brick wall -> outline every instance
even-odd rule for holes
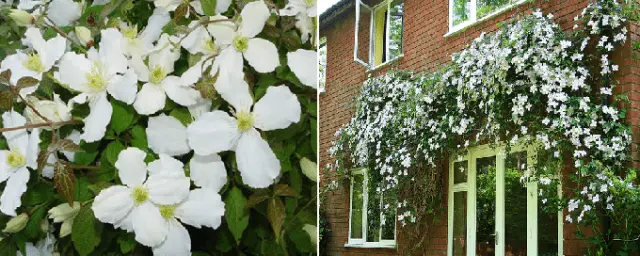
[[[410,69],[419,72],[426,72],[437,69],[451,60],[451,54],[460,51],[482,32],[488,33],[497,29],[497,23],[508,20],[518,13],[530,13],[532,8],[540,8],[545,13],[553,13],[555,21],[565,29],[573,27],[573,17],[580,13],[589,2],[582,0],[546,0],[523,4],[511,10],[468,28],[454,36],[444,37],[448,30],[448,0],[405,0],[405,16],[403,49],[404,57],[393,64],[372,73],[373,76],[382,74],[392,68]],[[359,92],[361,85],[369,75],[364,67],[353,61],[353,54],[355,12],[352,8],[328,25],[322,25],[320,33],[327,38],[327,76],[325,93],[320,96],[320,150],[321,168],[330,163],[328,151],[336,131],[350,120],[353,113],[353,101]],[[404,253],[394,249],[367,249],[345,248],[344,245],[347,241],[349,220],[349,186],[342,186],[335,192],[330,194],[322,205],[332,229],[328,248],[320,248],[332,255],[400,255]],[[634,126],[634,152],[640,143],[640,131],[637,126],[640,122],[640,65],[637,52],[631,54],[630,41],[640,41],[640,30],[637,24],[631,26],[627,45],[615,57],[620,66],[617,91],[627,93],[633,102],[625,105],[629,111],[626,119]],[[441,220],[433,224],[429,230],[430,238],[419,254],[424,255],[446,255],[447,237],[446,194],[443,206],[445,215],[437,217]],[[583,255],[585,243],[574,236],[577,226],[569,224],[564,224],[564,255]],[[634,153],[633,167],[640,167],[640,156]],[[361,29],[359,38],[368,39],[369,32]],[[320,178],[324,183],[333,179],[330,173]],[[368,42],[360,42],[359,48],[368,47]],[[398,236],[398,243],[403,244],[401,232]],[[564,170],[568,173],[573,170]],[[447,177],[443,175],[444,182]]]

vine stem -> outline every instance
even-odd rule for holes
[[[6,128],[2,128],[0,129],[0,133],[3,132],[15,131],[17,130],[35,128],[50,126],[60,126],[70,124],[75,124],[78,122],[74,121],[65,121],[61,122],[52,122],[33,124],[16,127]]]
[[[54,25],[49,25],[45,24],[45,26],[50,28],[54,30],[56,32],[63,37],[67,39],[73,43],[81,47],[78,48],[84,53],[87,53],[87,50],[84,48],[87,47],[69,37],[69,35],[56,26],[54,22],[52,21],[47,17],[44,18],[51,24],[53,24]]]

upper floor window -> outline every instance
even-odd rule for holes
[[[524,0],[449,0],[449,22],[450,32],[456,31],[483,19],[496,14],[511,7],[524,2]]]
[[[319,60],[318,58],[319,63],[318,68],[319,66],[319,91],[324,93],[325,89],[326,76],[327,60],[327,50],[326,37],[322,37],[321,39],[320,37],[320,44],[318,53],[319,55]]]
[[[350,208],[349,237],[346,246],[359,247],[381,247],[390,248],[395,247],[396,231],[396,220],[395,205],[392,205],[392,197],[383,193],[375,193],[375,185],[373,191],[369,185],[369,181],[366,169],[354,170],[351,181]]]
[[[354,48],[354,56],[355,60],[371,69],[392,61],[402,56],[404,21],[404,0],[385,0],[380,2],[372,7],[367,6],[360,1],[356,0],[358,4],[356,6],[356,38]],[[369,40],[366,40],[367,32]]]

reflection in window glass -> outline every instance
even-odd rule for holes
[[[453,255],[457,256],[461,256],[466,255],[467,241],[466,243],[467,231],[467,191],[461,191],[459,192],[454,192],[453,229]]]
[[[380,209],[381,203],[380,193],[376,193],[375,186],[370,186],[368,193],[368,205],[366,209],[367,213],[367,231],[366,235],[367,237],[366,242],[380,242],[380,233],[381,213]]]
[[[542,196],[538,196],[538,254],[542,256],[554,256],[558,255],[558,213],[551,209],[544,208],[547,203]],[[552,189],[552,191],[545,191],[549,193],[557,193],[557,182],[553,182],[550,186],[544,186],[544,189]]]
[[[463,183],[467,182],[467,176],[468,170],[467,172],[468,167],[468,163],[467,161],[464,161],[460,162],[455,162],[453,168],[454,184]]]
[[[392,3],[390,11],[388,14],[389,15],[388,44],[388,55],[387,60],[392,60],[398,57],[402,54],[403,26],[404,6],[403,0],[402,1]]]
[[[497,10],[508,5],[513,1],[510,0],[477,0],[477,18],[479,19],[487,15],[492,13]]]
[[[357,175],[353,177],[352,190],[351,215],[351,238],[358,239],[363,239],[362,230],[362,210],[364,202],[363,201],[363,175]]]
[[[387,196],[383,194],[383,205],[384,213],[382,225],[382,240],[395,240],[395,223],[396,209],[393,204],[393,200],[392,196]]]
[[[496,159],[495,155],[490,157],[480,158],[476,159],[476,183],[477,187],[476,198],[476,220],[477,225],[476,229],[476,255],[489,256],[495,255],[495,234],[496,194]]]
[[[472,0],[453,0],[453,25],[457,25],[469,20],[470,13],[471,3]]]
[[[506,159],[505,178],[505,242],[505,251],[506,255],[523,256],[527,253],[527,202],[527,191],[526,184],[521,183],[520,179],[526,169],[527,157],[527,152],[519,152],[508,155]]]

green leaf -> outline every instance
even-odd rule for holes
[[[193,120],[191,115],[188,109],[186,108],[176,108],[172,110],[169,115],[175,118],[180,121],[183,125],[188,126]]]
[[[249,211],[245,207],[246,202],[246,198],[238,187],[233,187],[229,192],[225,199],[226,210],[225,217],[228,224],[229,229],[234,237],[238,245],[242,237],[243,232],[247,227],[249,223]]]
[[[125,149],[125,147],[121,142],[117,141],[111,141],[113,142],[109,143],[104,151],[104,157],[106,158],[107,162],[111,164],[113,166],[115,166],[115,162],[117,161],[119,153],[123,150]]]
[[[285,184],[276,184],[274,187],[274,195],[279,196],[288,196],[293,197],[297,195],[296,191],[287,185]]]
[[[280,236],[285,217],[286,217],[285,207],[282,201],[279,197],[273,197],[269,202],[267,209],[267,216],[274,232],[276,236],[276,241],[280,242]]]
[[[132,234],[131,236],[129,232],[126,236],[120,236],[117,238],[117,242],[119,245],[120,249],[123,254],[126,254],[133,251],[135,248],[137,244]]]
[[[217,3],[217,0],[202,0],[201,3],[203,11],[206,16],[214,16],[215,14],[216,7]]]
[[[139,149],[144,149],[148,148],[148,144],[147,139],[145,128],[139,125],[135,125],[129,132],[129,133],[132,137],[131,144],[133,147],[141,148]]]
[[[56,189],[70,205],[74,201],[75,197],[75,188],[77,180],[73,171],[69,164],[63,161],[60,161],[56,163],[54,170],[54,184]]]
[[[17,254],[18,249],[15,244],[12,243],[10,239],[5,238],[5,239],[0,240],[0,255],[7,256],[16,256]]]
[[[44,217],[46,212],[46,208],[44,207],[39,207],[36,211],[32,213],[30,217],[24,230],[24,232],[28,239],[36,239],[41,232],[42,232],[40,226],[41,226],[41,222]]]
[[[245,206],[247,208],[252,208],[259,204],[260,203],[270,198],[270,196],[267,189],[262,189],[255,192],[255,193],[250,196]]]
[[[116,134],[119,134],[127,129],[132,122],[134,117],[134,111],[133,107],[119,101],[115,100],[111,102],[113,109],[110,125],[113,130],[114,130]]]
[[[53,195],[53,187],[49,183],[43,182],[37,182],[34,186],[29,188],[27,193],[25,195],[24,205],[29,206],[40,204],[50,199]]]
[[[10,84],[11,72],[11,70],[9,69],[6,70],[0,73],[0,83],[8,85]]]
[[[297,249],[301,252],[312,252],[316,250],[311,242],[311,240],[309,234],[300,227],[296,227],[287,232],[289,238],[294,244]]]
[[[19,79],[16,86],[16,90],[18,90],[34,86],[38,84],[39,82],[39,80],[32,77],[23,77]]]
[[[0,92],[0,110],[5,111],[7,111],[11,109],[13,105],[14,99],[14,95],[9,91],[4,91]]]
[[[78,213],[73,222],[71,237],[75,248],[78,253],[82,256],[88,255],[100,244],[102,228],[102,223],[96,220],[92,211],[90,207],[86,206],[81,209]]]

